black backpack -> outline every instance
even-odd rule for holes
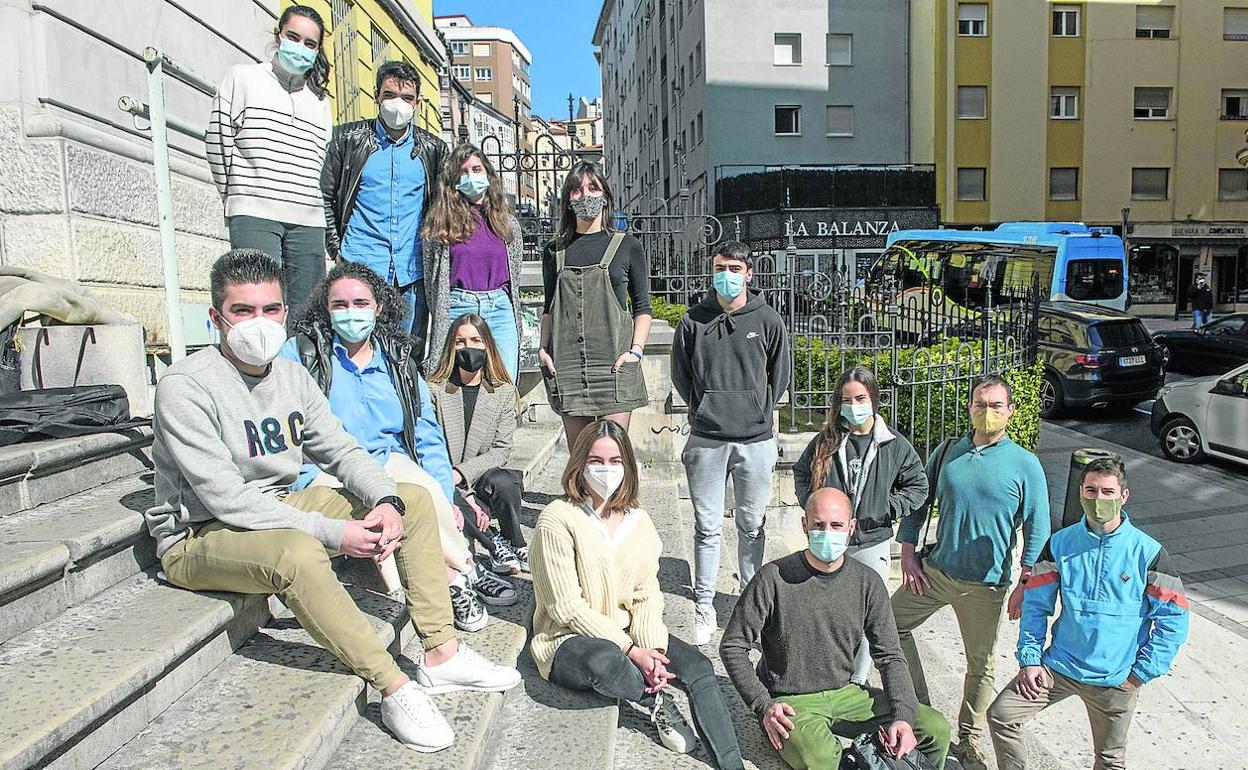
[[[120,385],[87,385],[81,386],[22,391],[0,394],[0,447],[28,440],[69,437],[95,433],[117,431],[145,426],[150,421],[132,419],[125,390]]]
[[[881,746],[874,734],[863,734],[854,740],[852,744],[843,754],[839,770],[935,770],[934,765],[916,749],[903,757],[892,757]]]

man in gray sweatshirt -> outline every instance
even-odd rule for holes
[[[427,694],[466,689],[501,692],[520,682],[517,671],[490,663],[456,640],[431,497],[421,486],[394,483],[344,429],[306,369],[277,355],[286,338],[280,265],[261,251],[237,248],[217,260],[211,271],[212,318],[223,340],[171,365],[156,390],[154,426],[155,504],[145,515],[167,580],[185,589],[278,595],[314,639],[382,693],[382,722],[405,744],[419,751],[435,751],[451,746],[454,734]],[[394,553],[404,588],[408,609],[425,652],[417,660],[417,684],[403,674],[330,567],[330,551],[379,562]],[[343,482],[346,489],[320,487],[290,493],[304,456]]]
[[[713,289],[681,318],[674,336],[671,359],[673,385],[689,406],[690,436],[682,455],[694,512],[694,565],[695,618],[693,643],[707,645],[718,625],[713,602],[720,558],[726,483],[732,477],[738,538],[738,578],[743,589],[762,562],[765,542],[765,512],[771,496],[773,470],[778,456],[773,431],[773,411],[789,384],[790,366],[787,330],[779,314],[758,294],[751,294],[746,287],[753,276],[753,261],[747,245],[733,241],[717,245],[712,258]]]
[[[940,712],[918,703],[898,637],[885,584],[873,570],[844,556],[856,523],[849,498],[839,489],[824,486],[809,496],[802,522],[810,547],[762,566],[736,605],[721,642],[720,654],[728,674],[747,706],[758,716],[771,745],[792,768],[836,769],[843,753],[838,736],[851,738],[877,730],[879,743],[893,756],[906,756],[916,748],[941,769],[949,751],[950,728]],[[852,683],[856,651],[864,634],[883,683],[883,692]],[[748,657],[754,648],[763,653],[755,670]]]

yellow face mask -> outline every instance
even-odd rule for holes
[[[1097,522],[1102,524],[1112,520],[1119,514],[1123,506],[1123,500],[1119,498],[1113,498],[1109,499],[1101,498],[1092,499],[1081,497],[1080,500],[1083,511],[1091,518]]]
[[[1006,413],[999,412],[987,408],[971,410],[971,423],[975,430],[986,435],[993,435],[1004,430],[1008,423],[1010,416]]]

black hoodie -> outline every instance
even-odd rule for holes
[[[742,308],[731,313],[724,312],[714,290],[709,290],[702,301],[683,316],[676,330],[671,355],[673,385],[689,406],[689,421],[692,435],[718,440],[748,443],[772,438],[773,411],[789,383],[791,368],[787,330],[779,314],[758,294],[752,294]]]

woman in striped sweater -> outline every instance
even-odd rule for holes
[[[698,733],[718,767],[736,769],[744,767],[731,719],[710,662],[700,651],[668,632],[663,620],[663,598],[657,575],[662,543],[650,516],[638,506],[639,477],[635,457],[626,431],[611,420],[590,423],[577,437],[561,482],[566,496],[549,504],[538,517],[530,553],[535,599],[531,653],[541,676],[556,684],[646,706],[663,746],[680,753],[690,752],[697,741],[673,703],[668,688],[675,684],[687,692]]]
[[[285,296],[292,308],[303,304],[324,274],[325,212],[319,182],[326,146],[332,127],[327,87],[330,66],[323,50],[324,24],[316,10],[304,5],[291,5],[282,13],[274,37],[276,52],[269,62],[233,65],[226,73],[214,101],[205,140],[206,153],[217,189],[223,198],[231,248],[258,248],[283,264]]]

